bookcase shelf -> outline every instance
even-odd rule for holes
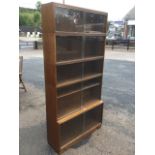
[[[47,4],[43,4],[41,8],[42,18],[43,43],[44,57],[45,87],[46,97],[47,131],[47,137],[49,145],[58,153],[61,153],[71,146],[90,134],[101,126],[102,120],[103,102],[101,99],[101,95],[103,71],[104,62],[105,42],[107,22],[107,13],[83,8],[55,3],[49,3]]]
[[[60,95],[57,97],[58,99],[66,96],[71,95],[75,93],[80,92],[80,91],[88,89],[93,87],[101,85],[98,83],[96,83],[89,86],[81,88],[83,89],[78,89],[73,91],[67,92],[69,93],[65,93],[61,95]]]
[[[84,77],[82,78],[73,79],[69,80],[67,80],[64,82],[62,82],[56,85],[58,86],[55,87],[59,88],[74,84],[78,83],[82,81],[86,81],[92,79],[97,78],[102,76],[102,73],[97,73],[99,74],[94,74],[90,75],[92,74],[88,74]]]
[[[63,117],[63,116],[71,113],[75,111],[81,110],[81,108],[86,107],[90,105],[91,107],[91,104],[98,103],[97,101],[100,101],[100,92],[99,94],[101,87],[100,85],[94,85],[93,87],[91,86],[87,87],[89,86],[83,88],[80,90],[75,91],[70,93],[69,95],[65,95],[62,97],[58,98],[58,117]]]
[[[76,117],[90,110],[95,108],[96,107],[104,104],[102,100],[96,100],[95,102],[95,100],[90,103],[92,104],[87,104],[90,106],[82,106],[79,110],[75,110],[75,111],[69,114],[64,116],[64,117],[57,118],[57,122],[58,124],[62,124],[69,121],[70,120],[71,120]]]
[[[88,61],[101,60],[99,59],[103,60],[105,58],[102,56],[97,56],[93,57],[88,57],[80,59],[71,60],[65,61],[61,61],[56,63],[57,65],[58,66],[72,64],[77,63],[88,62]]]

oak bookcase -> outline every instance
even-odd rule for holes
[[[101,98],[101,94],[103,70],[104,56],[105,43],[107,20],[107,13],[103,12],[66,5],[55,3],[46,3],[48,4],[43,4],[41,9],[42,15],[43,42],[44,58],[45,85],[46,97],[47,134],[48,142],[54,149],[57,153],[61,153],[72,145],[76,143],[80,140],[89,135],[94,131],[101,126],[102,118],[103,102]]]

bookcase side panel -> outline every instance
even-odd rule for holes
[[[47,131],[48,143],[53,146],[54,150],[58,150],[59,146],[59,129],[57,123],[56,124],[57,118],[57,96],[56,85],[57,81],[56,72],[56,60],[55,41],[55,35],[50,33],[43,33],[43,42],[44,60],[44,65],[45,79],[45,83],[46,101],[46,109],[47,127]]]
[[[41,8],[42,20],[42,32],[45,33],[50,33],[55,32],[55,7],[54,3],[51,3],[47,4],[43,4]]]
[[[103,86],[102,87],[103,83],[104,71],[105,55],[105,50],[106,40],[106,36],[103,43],[104,48],[103,49],[103,57],[104,55],[103,64],[103,69],[102,67],[103,73],[101,74],[103,74],[101,82],[101,91],[100,89],[101,93],[101,99],[103,99]],[[104,30],[106,34],[107,32],[107,27],[108,21],[107,23],[108,17],[108,13],[105,18],[106,18],[105,23],[105,25]],[[104,100],[103,100],[103,104],[101,110],[102,117],[101,118],[101,123],[103,120],[103,112],[104,104]]]

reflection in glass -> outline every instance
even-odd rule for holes
[[[103,56],[104,54],[104,37],[85,37],[85,45],[84,43],[85,47],[84,51],[85,53],[85,57],[98,56]]]
[[[103,109],[102,105],[100,106],[99,106],[92,110],[86,113],[85,116],[84,130],[86,131],[90,129],[92,127],[100,123],[101,123],[102,119],[102,107]]]
[[[73,31],[78,32],[82,32],[83,30],[83,15],[82,11],[74,10],[73,9],[61,8],[57,7],[56,10],[56,31],[62,31],[75,32]]]
[[[98,77],[98,78],[87,80],[89,81],[85,81],[82,83],[84,88],[87,88],[91,86],[97,85],[101,85],[102,81],[102,77]]]
[[[76,92],[80,90],[81,90],[81,84],[79,83],[71,85],[61,88],[58,88],[57,91],[57,93],[59,97],[64,96],[68,94],[70,94],[74,92]]]
[[[83,115],[81,115],[61,125],[60,129],[61,133],[60,139],[61,145],[62,146],[68,142],[72,140],[78,136],[83,132]]]
[[[71,60],[81,58],[81,54],[82,42],[82,37],[74,36],[67,36],[63,37],[57,36],[56,44],[57,56],[57,61],[67,60]]]
[[[97,86],[90,88],[83,91],[82,95],[83,99],[83,101],[82,105],[86,107],[86,106],[91,105],[91,104],[100,100],[100,96],[101,86]]]
[[[85,23],[84,27],[85,25],[84,30],[86,32],[104,32],[105,22],[105,17],[106,16],[97,14],[91,13],[86,13],[85,17],[85,21],[84,25]]]
[[[62,66],[58,66],[57,69],[57,81],[59,85],[64,84],[68,84],[68,83],[76,81],[81,79],[82,77],[82,64],[80,63],[76,64],[74,64]]]
[[[93,76],[91,75],[101,74],[102,73],[103,65],[103,60],[95,60],[97,61],[87,62],[84,64],[84,77]]]
[[[73,112],[77,110],[80,110],[81,106],[81,92],[77,92],[77,93],[72,94],[58,99],[58,117],[62,117]]]
[[[69,142],[75,138],[83,133],[88,131],[89,130],[93,127],[99,124],[100,122],[101,124],[102,118],[101,120],[102,116],[102,107],[103,109],[102,105],[100,106],[99,106],[94,109],[87,112],[86,113],[79,116],[67,122],[63,123],[60,127],[60,134],[61,132],[60,141],[60,145],[62,146]]]

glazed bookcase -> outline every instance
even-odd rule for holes
[[[45,86],[46,96],[47,132],[48,142],[56,152],[61,153],[72,145],[91,134],[94,131],[101,126],[102,120],[103,102],[101,98],[101,93],[103,73],[104,55],[107,19],[107,13],[71,6],[54,3],[48,3],[43,5],[41,10],[42,14],[43,43],[44,57]]]

